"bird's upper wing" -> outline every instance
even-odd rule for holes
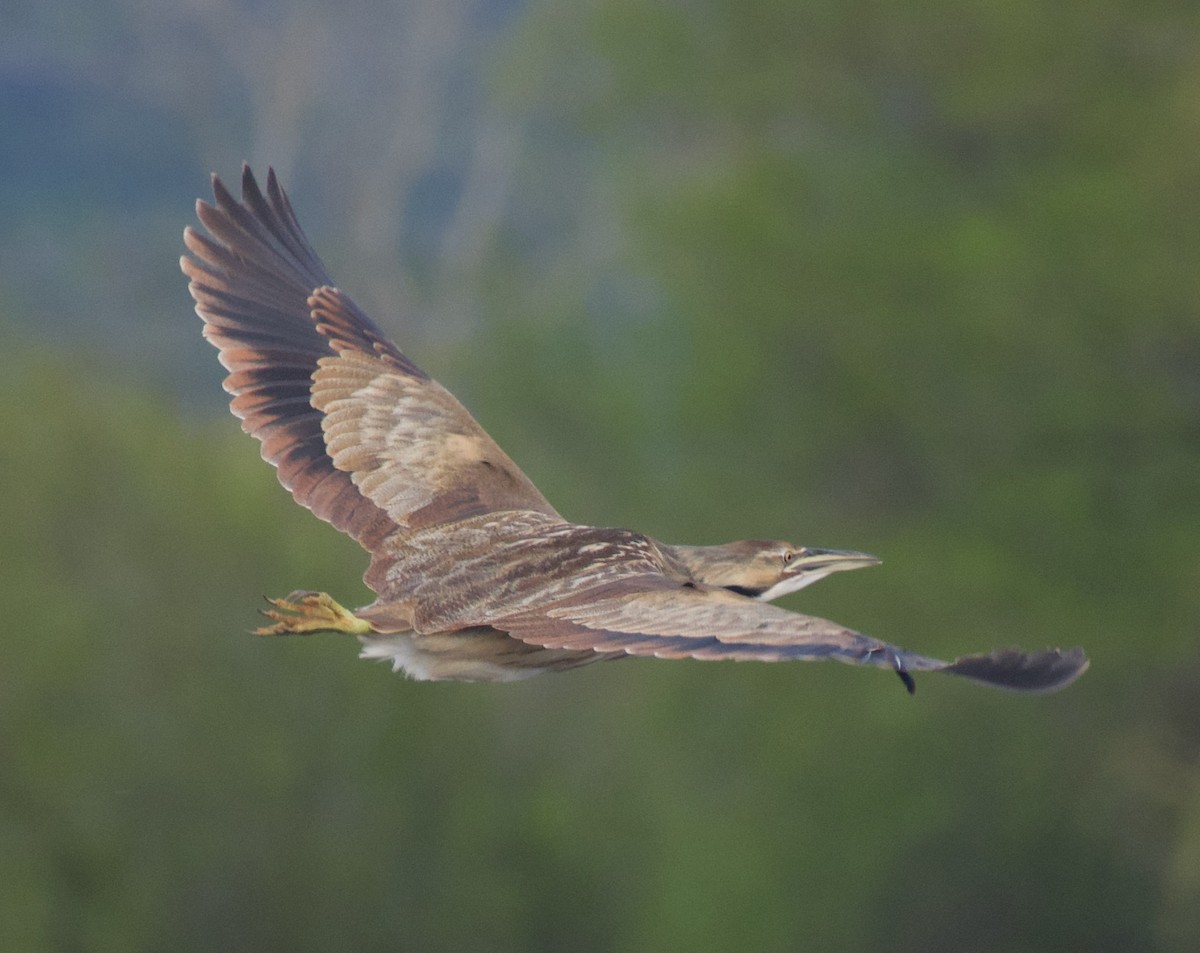
[[[336,288],[303,233],[285,194],[269,170],[265,196],[248,167],[243,168],[241,203],[214,177],[215,205],[197,202],[197,214],[211,238],[189,227],[184,238],[192,256],[180,259],[208,339],[220,350],[220,360],[230,372],[224,386],[233,396],[230,409],[262,444],[262,456],[277,468],[279,479],[297,501],[377,554],[384,537],[493,510],[523,509],[558,517],[544,497],[450,393],[409,360],[347,296]],[[386,567],[373,563],[366,581],[374,585]]]
[[[720,589],[679,583],[661,576],[647,575],[621,579],[550,605],[488,620],[489,624],[522,641],[545,647],[668,658],[733,659],[768,661],[826,659],[894,669],[912,692],[911,671],[944,671],[1015,691],[1049,692],[1066,686],[1086,669],[1088,661],[1080,649],[1031,653],[1008,649],[946,662],[909,652],[820,618],[798,614]]]

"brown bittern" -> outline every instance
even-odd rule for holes
[[[184,240],[193,257],[181,258],[207,339],[219,349],[232,408],[296,501],[358,541],[372,556],[364,580],[379,598],[364,608],[349,612],[324,593],[303,591],[273,602],[264,636],[336,631],[358,636],[364,657],[387,659],[414,679],[509,680],[625,656],[766,661],[828,659],[892,669],[913,691],[912,671],[941,671],[1016,690],[1051,691],[1069,684],[1089,665],[1082,649],[1025,653],[1012,648],[944,662],[900,649],[826,620],[782,610],[769,602],[837,571],[872,565],[879,560],[863,553],[809,548],[776,541],[742,541],[719,546],[672,546],[636,532],[574,524],[565,520],[459,402],[398,349],[331,279],[301,230],[287,196],[269,170],[264,194],[246,166],[239,203],[214,175],[215,206],[199,201],[196,210],[210,238],[188,227]]]

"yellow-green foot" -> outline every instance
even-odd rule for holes
[[[326,593],[310,591],[294,591],[284,599],[267,599],[274,608],[259,610],[261,614],[272,620],[275,624],[253,630],[253,634],[265,636],[272,635],[301,635],[322,632],[339,632],[358,635],[375,631],[371,625],[340,605]]]

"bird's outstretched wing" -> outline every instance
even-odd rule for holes
[[[670,658],[727,659],[771,661],[829,659],[893,669],[911,692],[915,690],[912,671],[941,671],[1016,691],[1050,692],[1067,686],[1087,668],[1088,662],[1081,649],[1027,653],[1011,648],[947,662],[912,653],[819,618],[799,614],[715,588],[680,584],[661,576],[625,578],[551,605],[488,621],[491,625],[526,643],[551,648]]]
[[[272,169],[268,171],[265,195],[247,166],[243,170],[240,202],[213,176],[214,205],[198,201],[197,214],[211,238],[188,227],[184,240],[193,257],[180,259],[208,338],[220,351],[233,413],[242,419],[244,429],[261,441],[263,458],[275,466],[280,480],[297,501],[377,554],[366,581],[376,589],[388,559],[379,550],[384,537],[497,510],[529,510],[558,517],[551,505],[456,399],[405,356],[349,298],[336,288],[304,235]]]

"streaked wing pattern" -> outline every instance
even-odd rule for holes
[[[496,511],[532,511],[558,518],[558,514],[527,477],[450,393],[437,382],[396,371],[387,360],[347,348],[334,357],[322,358],[313,379],[312,405],[322,413],[326,448],[336,468],[349,473],[361,493],[386,511],[406,533]],[[313,296],[314,314],[320,319],[342,296],[332,289],[322,288]]]

